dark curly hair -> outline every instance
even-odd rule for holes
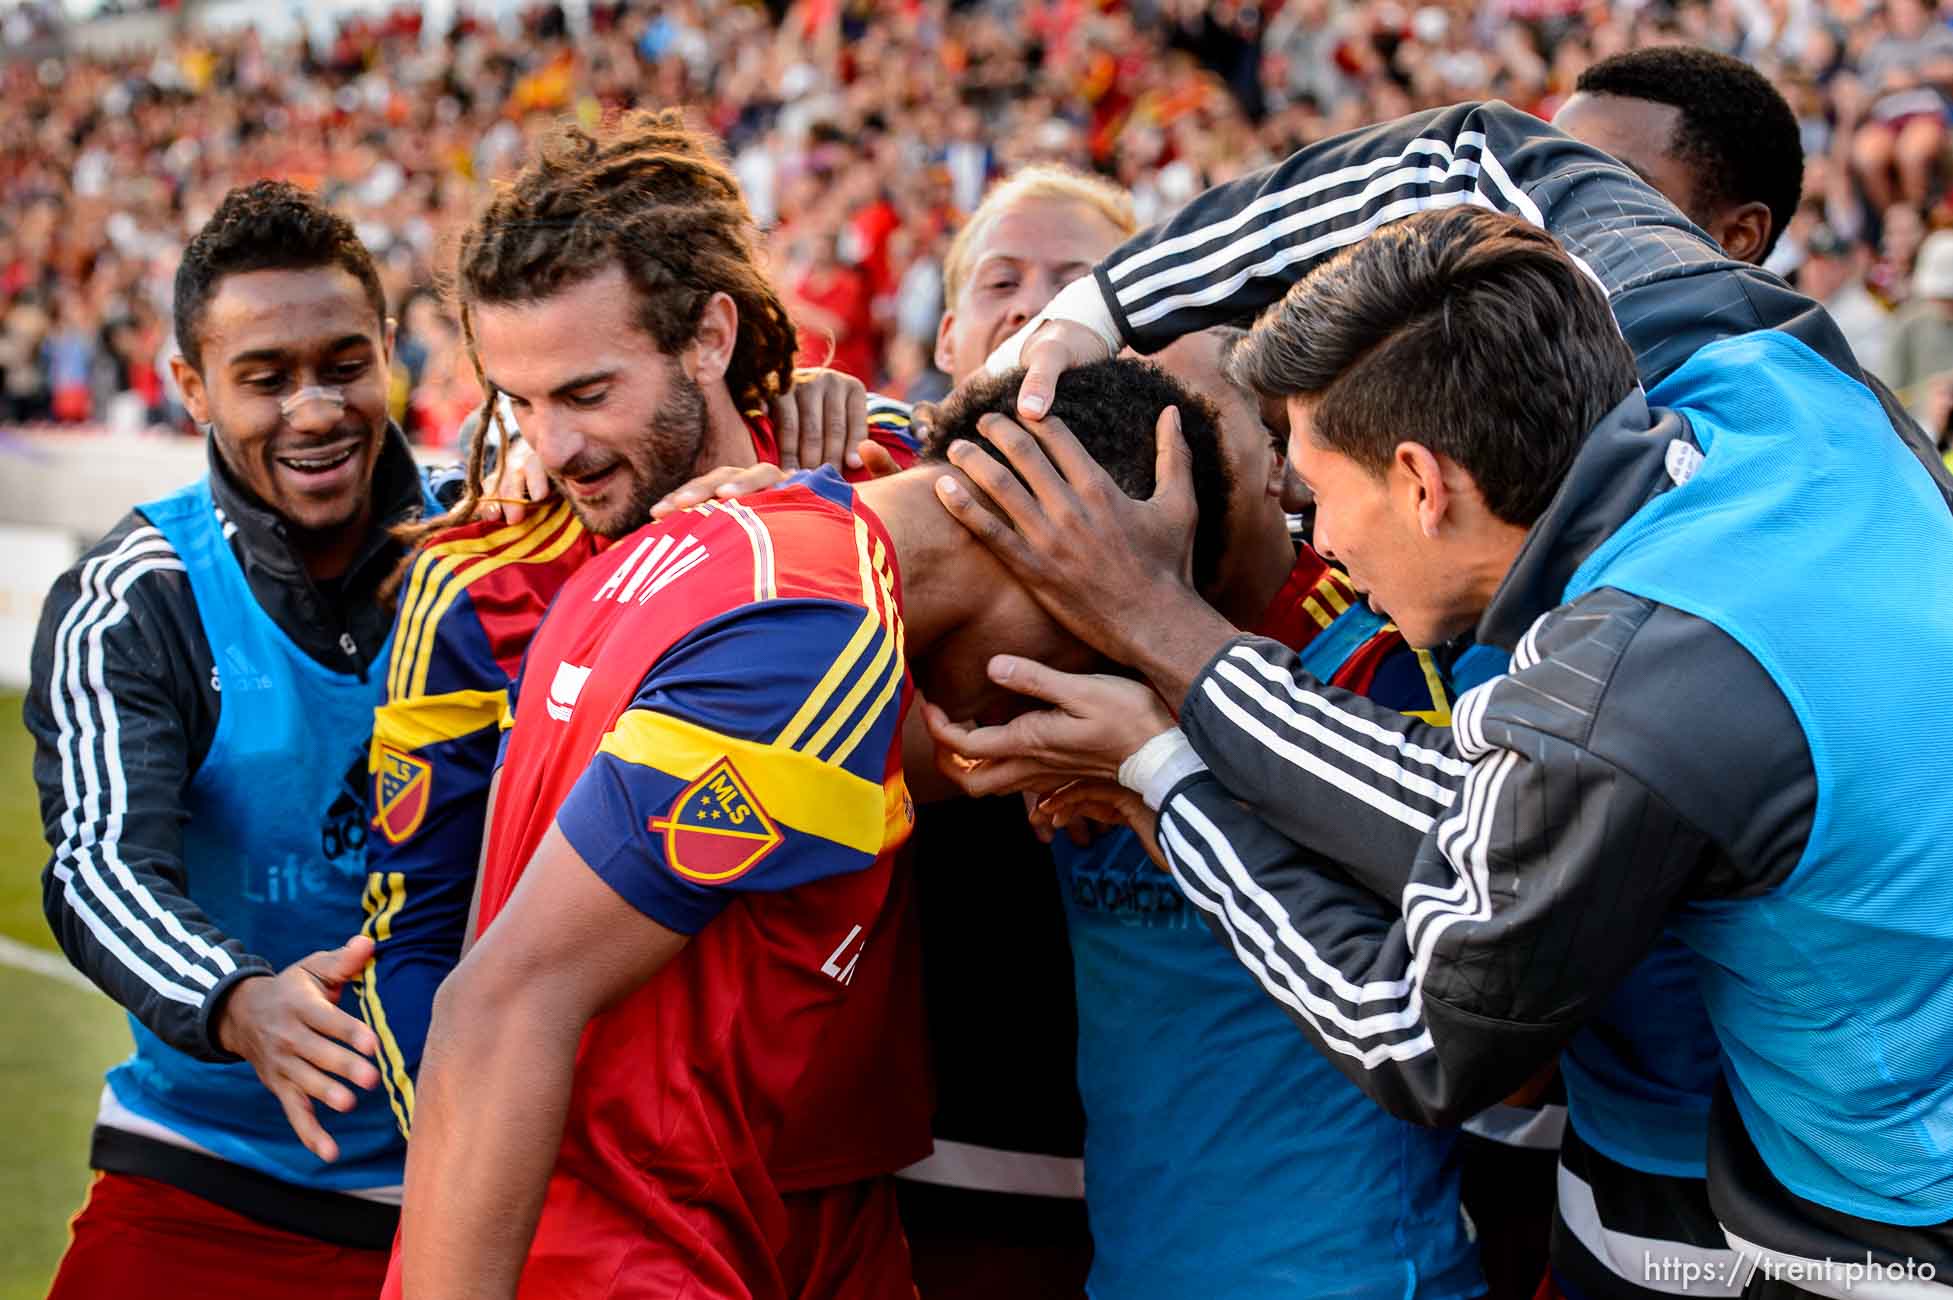
[[[201,372],[201,328],[210,301],[224,277],[245,272],[337,267],[353,275],[360,283],[383,328],[386,314],[384,293],[372,258],[347,220],[325,207],[315,196],[288,182],[265,180],[232,189],[187,246],[174,280],[174,323],[179,348],[191,366]]]
[[[1171,404],[1179,409],[1182,435],[1190,451],[1193,486],[1199,511],[1193,546],[1193,577],[1203,591],[1214,581],[1226,545],[1232,477],[1221,448],[1220,419],[1213,406],[1154,364],[1124,356],[1065,371],[1058,380],[1051,415],[1065,424],[1087,452],[1129,497],[1146,500],[1155,489],[1156,452],[1155,425],[1162,410]],[[984,375],[970,381],[943,402],[920,459],[946,463],[949,443],[961,439],[977,445],[1007,467],[1010,461],[977,429],[980,417],[993,413],[1015,417],[1017,397],[1025,371],[1020,368],[996,376]]]
[[[1804,153],[1796,116],[1782,94],[1758,71],[1735,58],[1696,46],[1659,46],[1625,52],[1593,64],[1577,79],[1577,92],[1641,100],[1674,107],[1681,117],[1670,149],[1693,173],[1695,205],[1702,209],[1734,202],[1763,202],[1770,210],[1773,228],[1761,255],[1767,256],[1795,214],[1802,188]]]

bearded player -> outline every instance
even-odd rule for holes
[[[491,821],[480,902],[482,938],[438,996],[410,1161],[403,1249],[391,1293],[416,1297],[524,1295],[906,1297],[914,1293],[888,1175],[928,1150],[928,1104],[908,881],[891,863],[914,819],[899,763],[911,661],[929,695],[970,716],[999,716],[1011,698],[983,673],[991,655],[1045,653],[1082,668],[1094,658],[1053,623],[935,500],[936,464],[850,488],[825,471],[746,502],[707,504],[636,531],[570,579],[530,648]],[[1212,413],[1151,366],[1119,360],[1069,378],[1061,402],[1082,442],[1134,496],[1152,491],[1154,450],[1131,445],[1129,422],[1179,407],[1193,476],[1204,513],[1191,562],[1197,575],[1215,571],[1228,496]]]
[[[863,423],[859,407],[807,401],[810,385],[794,383],[795,332],[760,265],[755,232],[739,189],[708,137],[669,113],[632,115],[599,135],[565,127],[485,208],[461,238],[456,289],[465,329],[492,389],[504,397],[560,494],[515,522],[452,523],[474,517],[473,499],[433,526],[403,585],[384,704],[377,712],[371,759],[374,816],[364,910],[376,954],[359,986],[360,1009],[380,1043],[381,1076],[402,1132],[410,1131],[417,1069],[435,989],[459,958],[509,686],[544,610],[571,573],[615,538],[648,521],[651,503],[702,468],[815,458],[819,441],[793,435]],[[872,397],[865,410],[869,457],[882,469],[913,462],[906,408]],[[835,376],[824,376],[811,390],[833,400]],[[772,402],[783,427],[761,414]]]

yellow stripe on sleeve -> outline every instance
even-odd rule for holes
[[[876,599],[877,581],[870,553],[869,536],[865,522],[858,515],[854,521],[864,614],[861,623],[810,694],[776,738],[775,743],[784,746],[796,746],[861,660],[883,623]]]
[[[378,770],[378,755],[381,745],[412,753],[429,745],[460,738],[490,726],[505,728],[510,708],[507,689],[489,691],[472,689],[433,695],[421,695],[390,701],[376,709],[369,772]]]
[[[357,995],[366,1021],[381,1044],[378,1063],[389,1103],[403,1137],[410,1137],[415,1097],[413,1083],[396,1038],[387,1019],[378,988],[376,962],[370,960],[358,979]],[[406,893],[403,873],[393,872],[382,878],[379,873],[370,873],[363,903],[368,918],[364,930],[379,942],[391,937],[391,921],[405,903]]]
[[[807,752],[818,755],[822,754],[829,742],[849,718],[853,717],[862,699],[872,687],[886,679],[893,683],[900,680],[900,661],[895,636],[885,633],[877,639],[877,648],[864,671],[857,675],[853,685],[829,713],[825,722],[807,741],[803,747]],[[843,755],[827,754],[827,761],[841,762]],[[891,660],[895,663],[894,672],[890,672]],[[880,697],[885,700],[887,692],[883,690]],[[858,731],[853,740],[860,739]],[[870,719],[874,716],[871,708]]]
[[[886,606],[893,616],[893,665],[887,672],[884,684],[856,726],[837,748],[825,756],[828,762],[843,764],[851,756],[886,708],[891,697],[899,688],[905,671],[905,627],[898,614],[893,614],[896,607],[890,579],[883,574],[882,587]],[[852,715],[852,708],[846,704],[834,714],[836,720]],[[818,741],[811,748],[819,750]],[[870,678],[864,675],[864,683]]]
[[[406,895],[403,872],[392,872],[387,874],[386,882],[388,895],[388,902],[374,919],[373,936],[377,942],[383,942],[391,938],[391,925],[404,903]]]
[[[467,565],[430,605],[416,646],[409,685],[410,692],[417,695],[425,691],[436,640],[433,630],[454,602],[473,582],[511,564],[522,563],[548,563],[558,558],[581,538],[583,531],[565,503],[559,506],[561,529],[552,535],[551,528],[540,528],[502,553],[483,556]]]
[[[408,584],[402,597],[390,659],[388,681],[389,696],[403,695],[407,679],[406,665],[412,657],[411,643],[415,638],[424,602],[436,596],[447,578],[466,556],[501,548],[541,521],[535,520],[510,525],[477,537],[430,544],[416,557]]]
[[[883,787],[797,749],[728,737],[683,720],[647,710],[632,709],[622,714],[599,748],[620,760],[660,771],[684,782],[695,781],[721,759],[728,759],[766,814],[782,825],[873,856],[882,852],[888,831],[887,796]]]

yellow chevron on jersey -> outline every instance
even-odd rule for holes
[[[528,531],[499,552],[491,552],[466,561],[455,559],[450,578],[425,599],[417,632],[409,625],[413,640],[411,667],[405,679],[406,694],[417,695],[424,692],[436,639],[434,632],[446,611],[471,584],[507,566],[520,563],[547,563],[556,559],[582,538],[584,530],[566,501],[545,512]]]
[[[411,752],[436,743],[460,738],[492,725],[505,730],[509,724],[508,691],[471,689],[388,701],[376,710],[373,735],[369,755],[369,771],[376,771],[376,756],[382,745]]]
[[[421,586],[417,601],[412,593],[400,617],[401,638],[395,649],[394,671],[389,676],[389,694],[393,699],[424,693],[436,640],[434,630],[447,610],[471,584],[515,563],[552,563],[583,538],[585,530],[566,502],[559,502],[532,521],[525,521],[500,549],[483,553],[478,549],[444,553],[428,567],[429,580]]]
[[[892,670],[884,674],[883,685],[860,715],[857,725],[832,749],[821,755],[828,761],[843,764],[853,753],[887,706],[895,691],[899,689],[905,673],[905,625],[899,616],[893,616],[894,640]],[[892,612],[897,609],[893,578],[881,542],[877,540],[873,547],[877,578],[885,608]],[[836,720],[853,715],[851,704],[844,700],[831,716]],[[819,735],[810,743],[815,750],[821,749]]]
[[[881,543],[871,540],[865,523],[857,517],[854,524],[864,614],[852,637],[808,697],[776,738],[774,743],[819,755],[848,720],[854,717],[863,697],[875,689],[877,701],[885,702],[891,690],[898,688],[905,668],[901,653],[901,621],[897,611],[886,556],[876,557]],[[838,761],[859,742],[862,732],[857,728],[834,754],[824,755],[831,761]]]
[[[417,612],[424,604],[423,595],[443,583],[459,559],[500,549],[519,538],[539,522],[538,516],[488,532],[475,533],[463,526],[457,530],[467,532],[466,536],[430,543],[415,557],[409,578],[402,591],[399,612],[396,617],[396,634],[389,664],[389,696],[401,695],[405,679],[403,667],[408,658],[404,642],[407,638],[406,628],[416,621]]]

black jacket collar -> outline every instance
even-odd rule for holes
[[[1594,427],[1549,506],[1529,531],[1513,564],[1478,623],[1475,640],[1511,652],[1541,614],[1560,605],[1568,581],[1583,562],[1653,496],[1674,484],[1666,465],[1669,445],[1677,439],[1696,445],[1686,421],[1672,410],[1649,408],[1644,390],[1637,388]]]

